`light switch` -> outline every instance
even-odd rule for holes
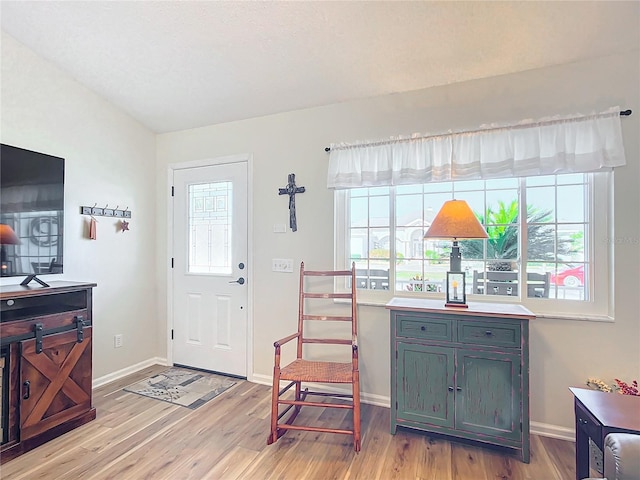
[[[293,272],[293,259],[281,259],[273,258],[272,261],[272,271],[276,272],[291,273]]]

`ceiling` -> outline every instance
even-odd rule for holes
[[[1,29],[157,133],[168,132],[369,97],[499,75],[640,49],[640,2],[551,2],[303,1],[294,2],[274,1],[1,1]]]

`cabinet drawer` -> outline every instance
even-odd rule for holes
[[[4,323],[0,327],[3,339],[25,335],[34,334],[35,325],[38,323],[42,324],[45,331],[56,329],[61,329],[72,328],[75,324],[76,318],[82,316],[86,325],[90,320],[87,309],[77,310],[54,314],[46,315],[30,318]]]
[[[521,327],[519,323],[510,324],[506,323],[475,321],[460,321],[458,324],[458,341],[467,344],[476,344],[492,346],[521,347]]]
[[[404,314],[398,314],[396,318],[397,331],[396,335],[400,337],[414,338],[447,341],[452,341],[453,333],[452,324],[450,319],[433,316],[426,318],[423,316]]]

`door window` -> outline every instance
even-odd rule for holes
[[[188,230],[189,234],[188,247],[188,273],[205,274],[217,274],[228,275],[232,273],[232,208],[233,186],[232,182],[224,181],[212,183],[194,184],[188,186],[189,209]]]

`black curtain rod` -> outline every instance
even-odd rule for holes
[[[627,110],[620,111],[620,116],[629,116],[632,114],[632,110],[631,109],[627,109]],[[331,150],[331,148],[329,147],[325,147],[324,151],[326,152],[330,152]]]

